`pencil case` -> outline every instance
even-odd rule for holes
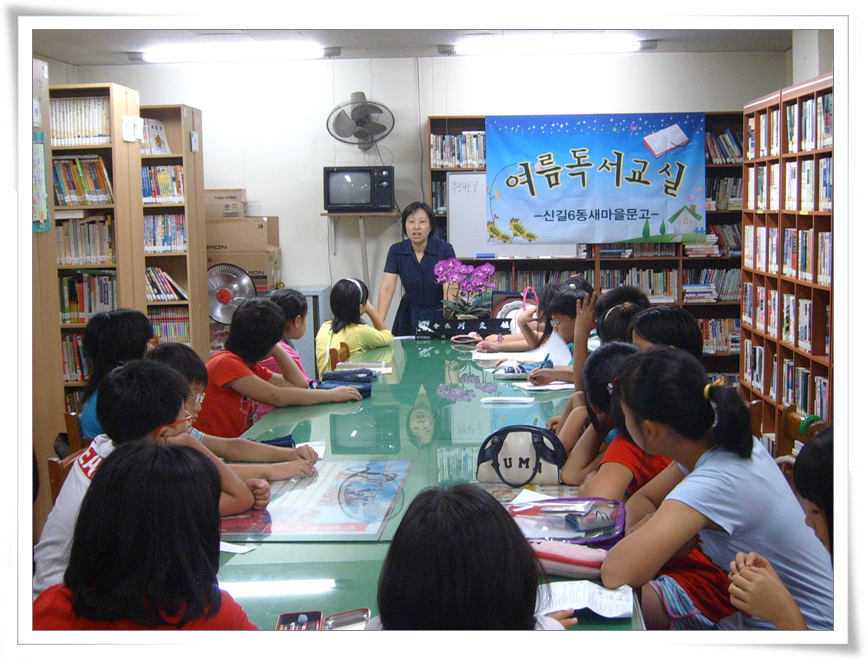
[[[508,510],[528,539],[553,540],[607,549],[613,546],[624,534],[625,516],[623,501],[602,498],[556,498],[527,503],[507,506]]]
[[[585,545],[555,540],[538,539],[528,541],[547,574],[580,579],[595,579],[599,577],[602,563],[608,553],[607,549],[590,547]]]
[[[333,389],[337,387],[346,386],[353,387],[359,390],[363,398],[367,398],[371,396],[372,390],[372,384],[368,382],[368,383],[337,380],[326,380],[328,381],[312,380],[309,385],[309,389],[322,389],[326,390]]]
[[[334,371],[327,371],[322,374],[321,381],[338,381],[360,383],[368,383],[372,382],[375,373],[370,369],[362,368],[357,369],[349,369]]]

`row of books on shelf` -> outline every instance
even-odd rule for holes
[[[144,214],[144,246],[145,252],[150,254],[182,252],[187,248],[185,215],[181,214]]]
[[[64,392],[65,406],[65,411],[80,414],[82,410],[84,393],[82,389],[69,389]]]
[[[815,98],[807,98],[797,102],[785,105],[784,112],[785,125],[784,129],[786,153],[795,153],[833,147],[833,93],[831,91]],[[755,116],[748,118],[746,159],[755,159],[755,132],[757,127],[759,144],[758,154],[760,158],[780,156],[782,128],[781,122],[782,114],[779,108],[772,108]]]
[[[115,271],[97,270],[82,270],[59,278],[60,296],[60,323],[85,323],[93,316],[98,313],[115,309],[117,301],[117,280]]]
[[[486,131],[465,131],[458,135],[430,135],[430,168],[454,168],[483,169],[486,165]]]
[[[706,177],[706,211],[717,211],[742,210],[743,198],[743,180],[741,175],[720,177],[716,176]]]
[[[62,354],[63,376],[64,382],[80,382],[84,381],[89,377],[90,369],[83,341],[83,333],[66,334],[62,338]]]
[[[731,353],[736,354],[740,353],[741,341],[740,320],[732,318],[718,318],[706,319],[700,318],[696,320],[701,328],[704,343],[703,348],[703,354]]]
[[[149,266],[145,268],[146,284],[146,302],[152,302],[169,301],[188,300],[188,292],[176,282],[166,271],[159,267],[155,266]]]
[[[773,337],[779,337],[781,341],[816,355],[829,355],[831,334],[830,329],[831,308],[827,304],[824,310],[824,335],[822,344],[817,344],[814,340],[815,321],[813,317],[813,308],[817,303],[807,298],[797,298],[795,294],[784,293],[780,295],[778,291],[755,285],[749,282],[744,282],[741,315],[744,324]]]
[[[51,98],[49,106],[52,146],[78,146],[106,144],[111,142],[110,99],[106,96],[99,97]]]
[[[687,257],[742,257],[741,232],[742,226],[739,222],[735,224],[708,224],[704,242],[694,243],[683,243],[683,254]]]
[[[142,184],[143,204],[184,204],[184,196],[183,165],[151,165],[142,167]]]
[[[432,181],[431,198],[433,211],[437,214],[447,214],[447,181]]]
[[[795,405],[798,412],[803,415],[813,414],[828,420],[830,387],[829,378],[825,376],[816,376],[812,379],[810,367],[798,366],[793,358],[782,358],[780,371],[778,353],[768,351],[761,345],[752,345],[751,340],[745,339],[743,349],[743,378],[753,389],[775,401],[780,400],[783,406]],[[769,379],[765,378],[765,368],[767,357],[770,361]]]
[[[816,210],[822,212],[832,211],[833,182],[833,160],[831,155],[817,158],[817,189],[815,176],[816,164],[815,159],[809,158],[785,162],[785,187],[784,210],[789,211],[812,212]],[[761,211],[780,211],[781,171],[781,163],[771,163],[767,165],[751,166],[747,168],[747,208]]]
[[[600,288],[602,292],[623,285],[636,286],[646,293],[651,303],[664,304],[671,304],[677,302],[679,280],[678,282],[678,271],[670,269],[648,269],[631,268],[627,269],[601,269],[600,274]]]
[[[69,155],[61,157],[53,157],[55,203],[59,206],[99,205],[108,205],[113,203],[113,192],[110,178],[106,164],[101,155]]]
[[[735,131],[729,128],[715,135],[708,130],[705,134],[705,155],[707,163],[718,164],[740,164],[743,160],[743,136],[742,131]]]
[[[699,303],[740,301],[740,285],[742,273],[740,268],[721,269],[714,268],[710,269],[683,269],[683,302],[690,302]]]
[[[81,265],[115,263],[113,228],[113,216],[109,213],[86,215],[83,210],[55,210],[56,229],[55,233],[57,248],[57,265]]]
[[[779,228],[749,225],[743,228],[744,240],[743,263],[744,267],[774,275],[779,274],[808,282],[828,286],[832,284],[832,232],[818,231],[811,229],[786,228],[782,230],[781,257],[779,251]]]
[[[141,155],[163,155],[172,153],[168,143],[164,123],[160,120],[149,118],[143,118],[143,137],[141,147]]]
[[[598,250],[600,259],[613,258],[648,257],[676,257],[676,245],[672,243],[649,243],[606,243],[598,244]]]
[[[188,345],[191,340],[189,308],[180,306],[176,307],[166,306],[167,307],[151,308],[147,315],[153,326],[155,334],[159,337],[160,342],[184,343]]]
[[[536,292],[540,292],[544,286],[550,283],[562,282],[574,276],[580,276],[587,280],[590,284],[594,286],[594,270],[576,271],[565,270],[559,271],[526,270],[517,272],[513,279],[510,272],[497,271],[494,275],[496,289],[502,291],[515,291],[522,292],[528,287],[532,287]]]
[[[725,387],[737,387],[739,384],[739,373],[721,372],[708,372],[708,382],[712,383],[719,382]]]

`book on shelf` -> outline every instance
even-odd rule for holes
[[[630,268],[628,269],[603,269],[600,274],[602,291],[608,290],[624,284],[635,286],[645,292],[652,303],[671,304],[677,302],[678,288],[678,274],[676,270],[660,269],[648,269]]]
[[[747,169],[747,209],[756,209],[756,168],[750,165]]]
[[[782,274],[786,276],[793,277],[797,277],[798,259],[798,237],[796,228],[785,228],[783,234],[782,259]]]
[[[739,383],[739,378],[737,373],[725,372],[708,372],[707,374],[709,382],[721,381],[722,387],[738,387]]]
[[[814,189],[814,160],[810,158],[801,161],[800,178],[800,211],[805,211],[810,212],[815,210],[814,203],[815,196]]]
[[[833,185],[832,180],[833,178],[832,157],[824,157],[819,159],[818,164],[818,211],[832,211],[832,206],[833,193],[832,189]]]
[[[802,102],[801,119],[801,148],[804,152],[816,149],[815,129],[816,115],[815,100],[811,98],[807,98]]]
[[[829,286],[832,284],[832,232],[817,232],[817,282],[822,285]]]
[[[753,342],[747,338],[743,340],[742,351],[743,361],[742,359],[743,369],[743,382],[751,385],[753,378],[753,358],[754,354],[753,347]]]
[[[717,244],[722,254],[728,257],[742,257],[742,226],[740,222],[733,224],[708,224],[708,240],[711,233],[717,237]]]
[[[745,281],[742,284],[742,291],[741,314],[742,322],[752,327],[754,320],[753,312],[754,308],[754,283]]]
[[[70,274],[61,276],[58,280],[60,291],[60,324],[85,323],[95,314],[115,309],[117,300],[117,280],[115,271],[97,270],[81,270]]]
[[[813,230],[809,229],[798,231],[798,248],[797,252],[798,260],[798,265],[797,274],[798,278],[805,281],[812,282],[814,278],[813,266],[814,260],[814,253]]]
[[[762,286],[758,286],[756,289],[755,302],[755,311],[754,328],[764,333],[766,326],[766,287]]]
[[[783,358],[782,364],[781,381],[781,385],[782,401],[783,405],[789,405],[793,403],[795,398],[794,391],[795,386],[794,383],[795,379],[794,362],[792,358]]]
[[[156,266],[149,266],[145,268],[146,282],[146,299],[148,302],[171,301],[178,301],[187,298],[186,292],[177,286],[176,282],[168,276],[166,272],[161,268]]]
[[[816,376],[813,381],[814,387],[814,401],[813,413],[825,420],[829,418],[829,378],[822,376]]]
[[[83,382],[90,376],[90,366],[84,346],[83,337],[83,333],[63,334],[62,341],[62,354],[63,376],[64,382]]]
[[[741,269],[737,268],[726,269],[720,268],[710,269],[683,269],[683,284],[684,302],[703,302],[738,301],[740,297]]]
[[[471,169],[483,169],[486,165],[486,131],[465,131],[458,135],[439,135],[430,133],[430,166],[437,169],[448,168]]]
[[[759,271],[766,272],[767,266],[767,227],[763,226],[756,226],[755,231],[755,263],[754,268]]]
[[[830,91],[817,98],[817,148],[829,148],[833,146],[833,92]]]
[[[712,225],[710,225],[705,236],[705,242],[693,243],[683,243],[683,252],[686,257],[717,257],[722,256],[722,251],[719,245],[719,236],[711,230]]]
[[[797,206],[798,180],[798,165],[796,161],[789,161],[785,163],[785,200],[784,209],[794,211],[798,210]]]
[[[811,398],[810,377],[810,369],[805,367],[795,367],[794,372],[794,402],[798,413],[802,415],[808,415],[809,403]]]
[[[777,389],[778,367],[778,357],[775,352],[772,354],[770,380],[769,381],[768,395],[771,400],[775,401]]]
[[[141,149],[141,155],[163,155],[172,153],[167,139],[164,122],[151,118],[143,118],[143,139]]]
[[[796,102],[785,106],[786,116],[787,153],[796,153],[799,149],[799,106]]]
[[[773,108],[769,114],[769,121],[770,135],[769,139],[770,145],[770,155],[771,157],[780,155],[780,112],[778,108]]]
[[[764,360],[765,356],[764,347],[760,345],[755,345],[754,349],[752,383],[753,386],[759,393],[764,394]]]
[[[755,229],[754,225],[743,225],[743,242],[742,246],[743,266],[747,268],[754,268],[755,264],[754,249],[754,245]]]
[[[150,254],[183,252],[187,249],[185,216],[183,213],[177,214],[144,214],[144,248],[146,253]]]
[[[812,300],[808,299],[798,299],[798,322],[797,343],[798,347],[807,351],[811,351],[812,345]]]
[[[767,273],[772,274],[778,274],[779,270],[779,227],[772,226],[767,228]]]
[[[766,113],[762,113],[758,115],[759,154],[759,157],[764,158],[769,155],[769,134],[768,117]]]
[[[825,326],[825,355],[830,356],[831,348],[831,306],[826,304],[825,311],[826,315],[825,316],[826,321]]]
[[[57,265],[71,265],[75,266],[86,265],[108,264],[115,263],[112,213],[86,214],[84,210],[73,210],[56,210],[55,215],[55,235],[57,246]]]
[[[45,133],[38,131],[32,131],[32,216],[33,230],[36,231],[48,228],[50,219],[47,180],[48,182],[48,150],[45,143]]]
[[[189,344],[191,340],[189,308],[183,306],[164,306],[166,307],[150,308],[147,315],[153,326],[155,334],[159,337],[161,342],[169,342]]]
[[[701,328],[703,340],[703,354],[715,354],[728,352],[734,354],[740,352],[740,319],[724,318],[707,319],[701,318],[696,320]]]
[[[768,205],[768,210],[779,210],[781,182],[780,179],[780,163],[772,163],[769,168],[768,179],[768,190],[769,194]]]
[[[184,204],[184,190],[183,165],[150,165],[141,167],[142,178],[143,204]]]
[[[717,211],[738,210],[742,210],[742,192],[743,180],[741,176],[712,176],[707,178],[706,183],[707,210]],[[739,200],[738,203],[731,200]],[[737,206],[741,207],[739,209],[735,208]]]
[[[779,312],[780,308],[778,291],[773,289],[767,291],[766,316],[766,334],[773,336],[777,336],[779,327]]]
[[[767,200],[769,181],[768,169],[766,165],[759,165],[757,168],[757,188],[756,192],[757,200],[757,210],[761,211],[767,209]]]
[[[743,157],[743,144],[742,133],[734,131],[729,128],[716,134],[710,131],[705,132],[705,156],[706,162],[714,164],[737,164],[742,163]]]
[[[79,388],[78,389],[66,390],[64,394],[65,411],[80,414],[83,406],[83,389]]]
[[[83,146],[105,144],[111,143],[110,99],[106,96],[100,97],[51,98],[49,106],[52,146]]]
[[[113,192],[109,175],[103,156],[92,154],[83,155],[66,155],[53,157],[55,204],[59,206],[108,205],[113,203]]]
[[[782,330],[781,337],[782,341],[794,345],[795,343],[796,321],[796,299],[794,294],[782,294],[782,298],[781,303],[782,307],[781,312]]]
[[[746,158],[750,160],[755,158],[755,116],[750,116],[747,121],[746,142]]]

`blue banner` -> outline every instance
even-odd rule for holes
[[[652,113],[646,114],[516,116],[486,116],[487,164],[486,171],[488,244],[652,242],[704,242],[706,234],[705,171],[705,113]]]

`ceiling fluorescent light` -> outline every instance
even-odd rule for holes
[[[211,42],[200,44],[166,45],[146,50],[143,54],[143,61],[151,63],[186,62],[227,62],[314,59],[323,57],[325,51],[322,47],[305,42],[284,42],[269,41],[265,42]]]
[[[631,52],[641,50],[641,41],[628,35],[591,33],[591,34],[517,35],[504,37],[494,36],[475,37],[469,38],[456,44],[456,55],[514,55],[549,54],[557,55],[581,53],[598,53]]]

